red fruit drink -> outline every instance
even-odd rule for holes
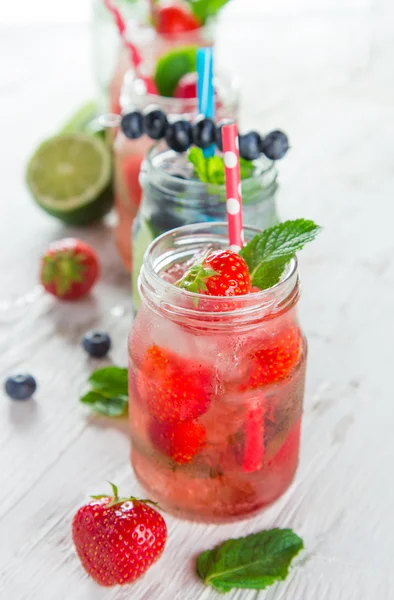
[[[153,141],[145,135],[135,140],[129,140],[120,129],[115,138],[114,148],[115,205],[117,216],[117,224],[115,232],[118,251],[124,265],[130,272],[132,261],[132,225],[141,201],[142,190],[139,181],[139,176],[141,165]],[[122,113],[137,109],[142,110],[149,106],[154,105],[168,115],[170,121],[180,119],[193,120],[198,114],[198,102],[197,98],[164,97],[147,93],[143,82],[130,71],[125,76],[121,97]],[[226,118],[238,119],[239,97],[237,85],[231,80],[222,75],[215,78],[216,101],[216,121]]]
[[[290,485],[298,464],[300,432],[305,377],[306,343],[299,326],[296,311],[299,289],[296,258],[290,262],[278,284],[269,289],[230,298],[193,294],[174,285],[197,257],[201,257],[211,248],[224,248],[228,246],[227,224],[210,223],[182,227],[157,238],[148,249],[140,276],[141,303],[129,341],[130,420],[132,436],[132,462],[136,475],[151,497],[165,509],[183,518],[209,522],[229,521],[255,513],[278,498]],[[250,240],[258,231],[246,227],[245,240]]]

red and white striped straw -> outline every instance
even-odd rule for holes
[[[241,189],[240,166],[238,131],[236,123],[232,123],[222,126],[222,138],[225,170],[226,192],[226,205],[228,221],[228,229],[230,249],[237,252],[243,247],[244,241],[242,214],[242,194]]]
[[[129,41],[126,36],[126,25],[124,20],[120,12],[117,7],[113,4],[111,0],[103,0],[106,7],[112,15],[114,19],[120,37],[124,46],[126,47],[130,54],[130,59],[132,63],[137,71],[139,66],[142,61],[142,57],[134,44]]]
[[[226,185],[226,203],[228,222],[228,231],[231,250],[238,252],[244,246],[244,237],[242,217],[242,200],[239,153],[239,141],[236,123],[223,126],[222,132]],[[244,472],[253,472],[258,470],[262,467],[264,456],[264,408],[265,398],[262,394],[254,403],[251,402],[246,412],[245,421],[245,442],[243,468]]]

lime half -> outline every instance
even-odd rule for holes
[[[96,137],[81,133],[71,133],[50,138],[40,145],[29,162],[27,169],[26,177],[28,186],[34,198],[41,208],[50,214],[69,224],[76,225],[86,225],[101,218],[110,210],[113,203],[112,184],[112,167],[111,154],[105,143]]]
[[[97,119],[97,107],[95,101],[90,101],[81,106],[65,124],[59,133],[63,134],[76,133],[84,133],[98,136],[105,140],[105,129],[98,124]]]
[[[158,60],[154,77],[155,83],[158,91],[161,96],[172,97],[181,78],[188,73],[196,71],[197,46],[189,46],[175,49],[164,55]]]

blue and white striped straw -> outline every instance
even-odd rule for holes
[[[211,47],[206,48],[200,48],[197,52],[197,73],[198,79],[197,83],[198,99],[198,105],[199,113],[208,118],[214,119],[215,115],[215,103],[213,81],[213,51]],[[210,147],[203,150],[204,156],[207,157],[214,156],[215,152],[215,146],[213,145]]]

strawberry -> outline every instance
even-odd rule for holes
[[[291,325],[286,327],[276,335],[265,345],[250,353],[247,359],[250,366],[246,380],[241,385],[241,391],[253,389],[257,388],[263,385],[275,383],[285,378],[298,361],[301,351],[302,338],[299,328],[295,325]]]
[[[201,263],[196,264],[189,269],[177,285],[191,292],[205,294],[213,296],[234,296],[243,295],[249,293],[251,285],[250,277],[247,265],[244,259],[234,252],[230,250],[219,250],[210,252]]]
[[[46,291],[63,300],[75,300],[87,294],[96,282],[99,275],[99,262],[96,253],[92,247],[85,243],[75,238],[67,238],[54,242],[50,245],[41,260],[41,270],[40,275],[41,281]]]
[[[165,454],[171,457],[177,464],[188,464],[206,443],[206,431],[204,426],[190,421],[185,421],[177,423],[160,423],[154,420],[150,428],[150,436],[153,444]]]
[[[138,500],[134,497],[126,498],[119,498],[117,489],[115,485],[111,484],[113,491],[113,497],[107,496],[94,496],[92,501],[79,509],[73,518],[72,527],[72,537],[79,558],[86,572],[99,584],[105,586],[122,585],[131,583],[146,572],[151,565],[159,558],[163,551],[167,537],[167,530],[165,522],[161,515],[153,508],[148,506],[149,500]]]
[[[192,99],[197,98],[197,73],[188,73],[180,79],[175,91],[174,97],[180,99]]]
[[[158,9],[155,18],[155,24],[156,30],[159,34],[168,35],[173,35],[180,34],[200,28],[201,24],[194,15],[180,6],[173,6],[164,6]]]
[[[152,416],[162,422],[176,422],[194,419],[203,414],[208,410],[214,390],[214,377],[212,371],[205,365],[195,360],[187,359],[154,345],[148,348],[140,370],[137,385],[142,398],[146,402]]]

